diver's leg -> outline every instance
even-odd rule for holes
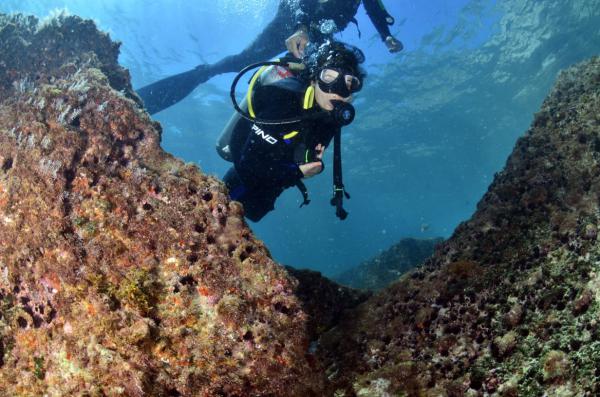
[[[146,109],[149,114],[155,114],[175,104],[183,99],[188,95],[200,84],[206,81],[214,75],[209,69],[208,65],[199,65],[194,69],[163,79],[140,88],[136,90],[137,93],[143,101]]]
[[[240,202],[243,204],[245,217],[254,222],[258,222],[268,213],[274,209],[274,204],[279,193],[268,191],[267,192],[261,191],[251,190],[245,195]]]
[[[210,65],[211,73],[218,74],[230,72],[237,72],[246,66],[250,64],[262,61],[266,61],[285,50],[285,41],[293,32],[292,19],[285,7],[280,6],[276,16],[265,28],[248,47],[238,54],[229,56],[214,64]]]
[[[247,48],[237,55],[229,56],[214,64],[208,65],[200,65],[193,69],[161,80],[135,90],[144,102],[146,109],[150,114],[154,114],[167,108],[182,100],[188,95],[200,84],[219,74],[230,72],[237,72],[249,64],[270,59],[286,48],[284,46],[285,39],[289,36],[292,29],[290,12],[284,5],[280,5],[276,16]]]
[[[231,199],[237,201],[241,201],[241,199],[245,194],[247,190],[237,172],[233,166],[232,166],[223,177],[224,182],[229,191],[229,195]]]
[[[248,188],[242,181],[234,167],[231,167],[223,178],[223,180],[229,190],[230,199],[240,202],[244,208],[244,216],[248,219],[254,222],[260,221],[266,214],[274,209],[274,204],[278,196],[282,193],[283,189],[281,188],[266,189]]]

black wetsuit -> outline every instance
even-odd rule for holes
[[[270,125],[256,124],[245,119],[240,119],[234,128],[231,151],[235,165],[225,175],[224,180],[230,191],[231,198],[244,204],[246,218],[256,222],[260,220],[265,214],[274,209],[274,204],[278,196],[287,188],[297,186],[303,177],[299,165],[315,161],[315,147],[319,144],[327,146],[340,127],[327,118],[314,118],[287,125]],[[272,120],[287,119],[318,112],[317,105],[307,99],[307,84],[295,76],[255,88],[253,96],[253,106],[257,118]]]
[[[329,0],[323,4],[316,0],[298,0],[297,7],[289,5],[296,2],[285,0],[281,0],[275,17],[246,49],[236,55],[229,56],[214,64],[208,65],[200,65],[194,69],[156,82],[136,90],[144,102],[147,110],[152,115],[180,101],[193,91],[196,86],[216,75],[228,72],[238,72],[244,67],[250,64],[270,59],[283,51],[285,40],[296,31],[300,24],[309,27],[309,35],[312,42],[319,43],[331,35],[320,33],[321,22],[330,19],[335,22],[336,28],[332,33],[344,30],[349,23],[353,21],[361,0]],[[383,6],[380,0],[362,0],[369,16],[384,41],[390,34],[387,19],[391,18]]]

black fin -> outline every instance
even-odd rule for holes
[[[200,84],[207,81],[212,75],[209,65],[201,65],[191,70],[172,76],[166,78],[138,89],[137,92],[144,102],[145,107],[149,114],[154,114],[163,110],[171,106],[180,101],[188,95]]]

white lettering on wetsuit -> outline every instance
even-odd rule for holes
[[[267,134],[255,124],[252,124],[252,129],[255,133],[257,135],[272,145],[277,143],[278,141],[277,139]]]

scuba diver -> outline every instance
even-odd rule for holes
[[[220,155],[235,164],[226,174],[224,180],[229,190],[231,199],[243,203],[245,216],[252,221],[257,222],[273,209],[276,199],[285,189],[295,186],[299,188],[305,200],[300,207],[310,202],[307,191],[302,180],[319,174],[324,170],[323,154],[330,142],[334,139],[334,195],[330,203],[336,207],[336,215],[343,220],[348,216],[342,205],[343,197],[349,198],[342,181],[341,162],[341,128],[354,120],[355,111],[350,102],[353,94],[361,90],[365,73],[360,66],[365,57],[359,49],[339,42],[327,42],[318,47],[312,44],[313,53],[305,57],[305,65],[283,62],[267,62],[251,65],[238,74],[232,86],[231,95],[239,115],[230,121],[217,147]],[[255,73],[251,81],[245,103],[240,107],[235,99],[235,85],[245,72],[253,69],[258,65],[266,65]]]
[[[332,37],[334,33],[343,31],[351,21],[358,25],[354,17],[361,2],[360,0],[281,0],[275,17],[245,50],[236,55],[229,56],[214,64],[202,64],[193,69],[158,81],[137,90],[138,94],[144,102],[147,111],[151,114],[159,112],[182,100],[200,84],[219,74],[230,72],[238,72],[246,65],[276,56],[282,51],[284,42],[290,52],[298,58],[302,57],[305,46],[309,42],[320,44]],[[391,53],[402,50],[402,43],[391,35],[388,27],[394,23],[394,18],[388,14],[380,0],[362,0],[368,14],[370,18]]]
[[[334,33],[343,31],[351,21],[356,25],[360,38],[361,34],[355,15],[361,2],[360,0],[300,0],[299,8],[295,15],[296,32],[286,39],[286,48],[297,58],[302,58],[306,46],[308,42],[320,43],[329,38]],[[395,20],[386,10],[381,0],[362,0],[363,4],[367,13],[385,45],[391,53],[400,52],[403,48],[403,44],[390,33],[389,26],[393,25]]]

